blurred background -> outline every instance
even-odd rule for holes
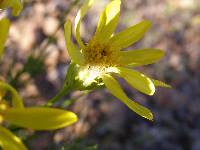
[[[154,122],[150,122],[137,115],[129,109],[117,99],[108,93],[106,89],[97,90],[89,93],[77,91],[71,93],[55,104],[56,107],[63,108],[74,111],[79,117],[79,121],[75,124],[69,127],[59,130],[48,132],[37,132],[30,130],[12,130],[23,139],[29,150],[94,150],[98,149],[103,150],[200,150],[200,35],[200,0],[123,0],[121,8],[121,17],[116,31],[120,31],[127,27],[146,19],[151,20],[153,24],[151,29],[146,33],[144,38],[127,49],[150,48],[156,48],[163,49],[166,53],[165,58],[155,64],[137,68],[140,71],[154,78],[164,81],[174,87],[172,89],[158,88],[155,95],[151,97],[142,94],[128,86],[124,81],[121,81],[123,87],[129,97],[152,110],[154,114],[155,118]],[[43,105],[61,89],[70,60],[65,45],[63,25],[66,18],[74,19],[82,1],[80,0],[30,0],[19,17],[13,17],[7,12],[12,22],[9,37],[7,41],[5,54],[0,66],[0,78],[17,88],[27,106]],[[100,13],[109,0],[97,0],[82,23],[81,30],[81,35],[85,43],[93,36]]]

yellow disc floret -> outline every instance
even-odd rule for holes
[[[119,50],[115,48],[108,44],[103,44],[97,41],[95,37],[93,37],[89,42],[86,47],[83,51],[84,56],[85,60],[85,64],[90,66],[103,67],[101,66],[108,67],[113,67],[118,65],[118,61],[119,59],[118,54]]]

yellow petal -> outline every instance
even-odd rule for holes
[[[5,19],[0,20],[0,59],[3,53],[4,47],[4,45],[6,41],[9,29],[10,23],[8,19],[4,18]]]
[[[155,86],[157,87],[158,86],[159,87],[172,88],[172,86],[161,81],[153,79],[151,79]]]
[[[78,64],[82,64],[83,62],[83,57],[80,51],[80,49],[79,49],[75,46],[71,40],[72,28],[72,26],[70,20],[67,20],[64,26],[65,36],[67,49],[68,49],[69,56],[71,57],[72,61],[73,61]]]
[[[106,74],[102,76],[103,81],[105,84],[105,85],[110,92],[116,97],[118,98],[133,111],[137,113],[139,115],[147,119],[152,120],[153,120],[153,115],[150,110],[135,102],[128,98],[126,94],[125,94],[116,80],[111,76],[107,74]]]
[[[22,143],[20,139],[11,132],[5,128],[1,126],[0,127],[0,147],[4,149],[2,150],[27,150],[26,146]]]
[[[46,108],[38,107],[34,107],[32,108],[21,108],[23,109],[12,108],[8,109],[5,111],[3,113],[4,120],[5,120],[11,123],[19,126],[36,130],[51,130],[65,127],[74,123],[77,121],[77,116],[72,112],[54,108]]]
[[[114,31],[117,25],[119,18],[120,13],[120,9],[121,1],[119,0],[114,0],[109,3],[101,14],[100,17],[97,27],[96,34],[97,39],[103,43],[108,41],[108,40]]]
[[[15,16],[19,15],[23,7],[23,2],[22,4],[21,0],[1,0],[0,3],[0,9],[3,9],[11,7],[12,9],[12,14]]]
[[[75,33],[76,36],[75,36],[78,43],[82,49],[85,47],[85,46],[81,40],[80,35],[80,24],[82,20],[90,8],[94,1],[95,0],[85,0],[84,4],[82,6],[78,12],[78,13],[75,19],[75,31],[76,35]]]
[[[13,107],[19,108],[23,108],[24,107],[23,102],[17,91],[11,86],[8,84],[0,81],[0,90],[6,91],[5,90],[10,92],[12,95],[12,103]]]
[[[109,43],[113,45],[114,46],[118,47],[120,49],[125,48],[134,43],[140,39],[142,38],[146,31],[150,28],[151,24],[151,22],[147,20],[145,20],[141,22],[120,32],[116,34],[110,39]]]
[[[159,60],[164,56],[164,51],[157,49],[147,48],[149,49],[134,50],[124,51],[120,51],[120,63],[123,65],[135,66],[133,67],[138,66],[145,65],[154,63]]]
[[[132,87],[140,91],[140,92],[144,93],[148,95],[153,95],[155,91],[155,87],[152,81],[151,80],[151,79],[137,71],[125,68],[119,67],[118,66],[119,72],[119,76],[120,76],[126,80]]]

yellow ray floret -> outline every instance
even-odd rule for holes
[[[3,150],[27,150],[26,146],[24,145],[20,139],[7,129],[3,127],[0,124],[0,146],[1,148],[2,146]]]
[[[6,121],[13,124],[26,128],[28,128],[36,130],[51,130],[61,128],[69,125],[76,122],[77,120],[77,116],[73,113],[65,110],[53,108],[39,107],[29,107],[31,108],[24,107],[22,100],[18,94],[16,90],[6,83],[0,82],[0,90],[3,91],[8,91],[11,93],[12,97],[12,107],[10,107],[6,104],[4,100],[0,100],[0,115],[3,121]]]
[[[0,20],[0,59],[3,53],[4,45],[6,41],[9,29],[10,23],[8,19],[4,18]]]
[[[102,77],[105,84],[108,89],[112,94],[118,98],[132,110],[136,112],[138,114],[145,118],[150,119],[148,120],[153,120],[153,113],[152,115],[151,111],[128,98],[121,88],[120,86],[115,79],[111,76],[107,74],[104,74]]]
[[[3,118],[7,121],[11,123],[19,126],[36,130],[52,130],[60,128],[62,128],[76,122],[77,121],[77,117],[74,113],[67,111],[59,109],[53,108],[45,108],[37,107],[34,107],[30,108],[19,109],[15,108],[10,108],[3,112]]]

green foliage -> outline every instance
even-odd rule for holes
[[[13,76],[12,73],[12,68],[14,64],[12,64],[9,71],[7,76],[8,76],[9,81],[10,85],[11,85],[16,88],[20,87],[20,85],[21,85],[19,80],[22,74],[25,73],[29,74],[31,78],[34,78],[38,75],[44,72],[45,71],[44,60],[44,59],[40,57],[36,57],[32,55],[30,55],[27,60],[22,69],[17,72],[16,75]]]
[[[43,71],[44,73],[44,64],[43,59],[39,57],[35,57],[31,55],[30,54],[29,58],[28,58],[26,63],[25,63],[23,71],[29,73],[32,78],[33,76],[33,78],[37,75],[42,73]]]

